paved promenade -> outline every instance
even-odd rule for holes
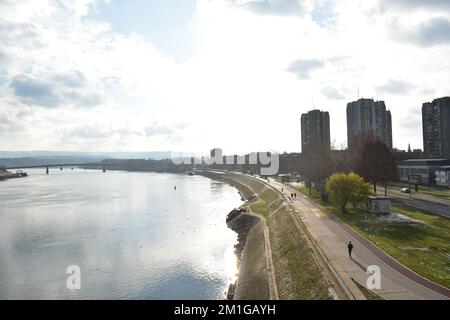
[[[360,284],[366,287],[366,281],[370,275],[366,272],[366,268],[371,265],[379,265],[381,272],[381,289],[373,291],[385,299],[450,299],[450,290],[418,275],[389,256],[337,218],[324,214],[320,206],[306,196],[283,184],[270,179],[270,185],[280,192],[283,187],[286,198],[292,193],[297,192],[297,200],[290,199],[295,209],[296,213],[304,223],[310,233],[329,258],[334,268],[342,274],[349,275],[343,279],[352,278]],[[348,258],[347,245],[350,240],[354,246],[352,255],[353,259]]]

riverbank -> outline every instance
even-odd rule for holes
[[[10,172],[6,170],[0,170],[0,181],[6,180],[9,179],[25,177],[26,175],[21,174],[17,174]]]
[[[348,298],[333,283],[329,278],[315,251],[301,226],[294,220],[291,208],[284,196],[255,178],[240,174],[233,173],[203,172],[204,176],[227,183],[238,189],[247,202],[238,210],[231,213],[228,218],[230,227],[239,233],[239,241],[236,250],[239,260],[239,274],[237,282],[232,288],[234,292],[234,299],[264,299],[303,300],[344,299]],[[248,217],[255,217],[252,223],[248,223]],[[246,226],[236,229],[235,225]]]
[[[227,295],[228,300],[270,300],[270,288],[264,241],[264,225],[262,220],[257,216],[251,213],[249,206],[256,201],[258,197],[254,190],[225,174],[204,171],[202,175],[211,179],[224,182],[236,188],[245,202],[241,207],[230,212],[226,218],[227,226],[238,234],[238,241],[235,247],[235,253],[237,258],[238,268],[238,276],[236,282],[230,285]]]

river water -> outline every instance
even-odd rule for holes
[[[98,171],[66,168],[62,170],[54,169],[47,176],[44,169],[27,170],[29,177],[0,182],[0,299],[223,299],[229,284],[235,280],[237,269],[233,246],[237,240],[237,235],[226,226],[225,218],[229,211],[241,204],[240,197],[235,189],[221,182],[213,181],[204,177],[170,174],[109,171],[105,173]],[[79,275],[66,273],[68,266],[79,266],[81,289],[67,289],[67,279]]]

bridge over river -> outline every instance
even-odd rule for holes
[[[84,166],[97,166],[102,168],[103,172],[106,172],[107,164],[97,163],[65,163],[61,164],[42,164],[30,165],[12,166],[8,166],[4,168],[7,170],[17,170],[41,168],[45,168],[46,170],[46,174],[49,174],[50,170],[50,168],[58,168],[62,170],[66,167],[72,168]]]

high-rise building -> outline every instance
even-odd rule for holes
[[[222,157],[223,151],[222,149],[218,148],[214,148],[210,150],[210,157],[213,158],[218,157]]]
[[[450,97],[444,97],[442,98],[436,99],[431,102],[424,103],[422,109],[423,139],[425,157],[432,159],[450,159]]]
[[[301,129],[302,151],[304,153],[313,150],[321,151],[322,152],[330,150],[330,126],[329,113],[317,110],[313,110],[301,115]]]
[[[390,111],[386,110],[386,106],[384,101],[375,101],[372,99],[360,99],[356,101],[348,103],[347,108],[347,129],[348,145],[350,145],[354,137],[358,134],[364,132],[370,132],[383,142],[390,148],[392,148],[392,120]]]

